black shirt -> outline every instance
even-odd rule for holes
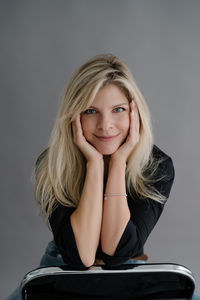
[[[164,205],[154,200],[147,198],[140,198],[135,194],[134,200],[128,193],[127,200],[131,215],[130,219],[123,233],[115,251],[114,255],[110,256],[102,251],[100,242],[96,254],[96,258],[102,259],[107,265],[117,265],[122,263],[129,259],[143,254],[143,247],[149,235],[153,229],[163,211]],[[76,267],[84,267],[84,266],[80,258],[70,220],[71,215],[75,209],[63,206],[59,204],[52,214],[49,220],[55,242],[66,264]],[[159,178],[163,177],[162,179],[154,183],[153,185],[160,193],[168,198],[174,179],[174,169],[172,159],[162,151],[158,147],[154,145],[153,150],[153,156],[157,158],[163,158],[163,161],[159,165],[155,174],[155,178]]]

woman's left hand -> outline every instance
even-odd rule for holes
[[[138,142],[140,137],[140,132],[139,134],[140,128],[140,122],[138,110],[134,100],[132,100],[130,104],[130,122],[129,133],[127,137],[125,142],[119,147],[117,151],[112,154],[110,158],[112,160],[120,160],[125,162],[126,163],[128,157]]]

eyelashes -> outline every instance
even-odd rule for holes
[[[95,114],[96,111],[93,109],[88,109],[82,113],[86,114]]]
[[[99,112],[94,109],[87,109],[88,110],[84,111],[84,114],[95,114]],[[122,112],[126,110],[126,109],[122,107],[118,107],[114,109],[115,114],[116,112]],[[120,111],[119,110],[120,108]],[[119,111],[116,111],[117,110]]]
[[[113,110],[119,109],[122,109],[122,111],[125,111],[126,109],[122,107],[118,107]]]

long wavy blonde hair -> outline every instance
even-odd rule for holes
[[[134,192],[142,197],[147,197],[162,203],[165,201],[165,197],[153,188],[150,188],[151,176],[155,171],[158,165],[153,158],[152,153],[153,141],[151,123],[149,111],[146,103],[128,67],[114,55],[110,54],[102,54],[92,58],[80,67],[73,75],[64,89],[61,103],[49,141],[47,149],[43,151],[37,160],[32,176],[36,198],[47,221],[56,205],[59,203],[65,206],[76,208],[80,199],[85,179],[86,171],[86,162],[85,158],[73,141],[72,122],[76,116],[90,107],[98,91],[107,84],[113,84],[119,87],[130,102],[132,98],[137,103],[140,119],[140,137],[139,141],[128,158],[126,169],[126,186],[128,191],[132,196]],[[144,172],[147,170],[151,170],[151,172]]]

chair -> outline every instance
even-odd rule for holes
[[[146,264],[125,264],[118,266],[98,265],[83,269],[78,269],[67,266],[51,267],[41,267],[33,270],[26,274],[21,283],[22,300],[57,300],[70,299],[74,300],[81,299],[104,299],[108,300],[113,299],[117,300],[132,299],[191,299],[195,288],[195,281],[191,271],[182,265],[162,263],[150,263]]]

